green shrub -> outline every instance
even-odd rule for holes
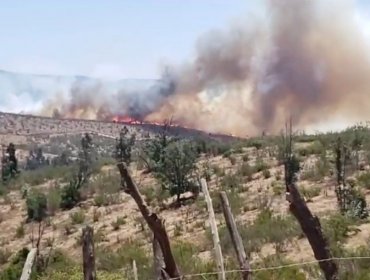
[[[254,168],[254,172],[260,172],[265,170],[269,168],[269,167],[262,159],[258,158],[256,161]]]
[[[40,193],[42,192],[35,190],[28,194],[26,201],[27,211],[28,221],[37,221],[39,222],[43,220],[47,215],[47,199],[44,193]]]
[[[76,265],[71,265],[58,270],[53,270],[41,276],[38,280],[47,280],[51,279],[56,280],[79,280],[83,279],[83,272],[81,267]],[[122,277],[122,273],[118,272],[112,273],[111,272],[97,271],[97,279],[104,280],[122,280],[127,279],[129,278],[124,278]]]
[[[232,174],[228,174],[224,176],[221,181],[222,188],[226,190],[232,189],[236,190],[240,188],[241,181],[239,176]]]
[[[125,217],[117,217],[116,220],[111,223],[112,226],[114,231],[115,231],[119,230],[122,225],[126,224],[126,222]]]
[[[135,260],[137,265],[139,279],[152,279],[152,273],[153,275],[151,264],[152,260],[144,249],[136,242],[127,242],[120,247],[114,251],[112,249],[99,247],[96,250],[96,255],[97,269],[103,271],[114,273],[120,273],[120,279],[132,279],[132,260]],[[125,272],[122,275],[122,270]]]
[[[24,248],[17,252],[17,253],[13,259],[12,257],[10,264],[6,268],[1,271],[0,272],[0,279],[3,280],[16,280],[20,279],[25,261],[29,252],[28,248]]]
[[[47,202],[48,214],[50,215],[54,215],[56,211],[60,208],[61,201],[61,197],[60,190],[58,187],[54,187],[50,189],[47,196]]]
[[[212,167],[213,171],[216,176],[221,177],[225,175],[225,170],[216,165],[213,165]]]
[[[313,198],[320,195],[321,191],[321,188],[319,187],[312,187],[306,188],[308,187],[303,187],[301,188],[300,189],[300,193],[305,197],[307,201],[312,201],[312,197]]]
[[[68,185],[62,188],[61,195],[61,201],[60,205],[62,209],[71,209],[77,205],[81,200],[81,195],[76,181],[72,180]]]
[[[86,215],[85,217],[85,215],[84,211],[80,210],[76,212],[70,214],[70,217],[72,224],[77,225],[75,224],[80,224],[84,223]]]
[[[242,163],[242,164],[238,170],[237,173],[242,176],[245,177],[247,177],[249,181],[252,179],[252,176],[254,172],[253,168],[247,163]]]
[[[98,207],[104,206],[108,206],[109,204],[108,198],[106,194],[102,193],[99,194],[95,196],[94,197],[94,205]]]
[[[303,148],[298,149],[298,154],[301,156],[306,156],[316,154],[316,155],[321,154],[325,152],[325,148],[324,147],[320,141],[314,141],[313,143]]]
[[[0,248],[0,265],[6,264],[8,261],[11,255],[11,254],[10,250],[9,250],[5,248]]]
[[[370,189],[370,172],[365,172],[367,173],[363,173],[357,177],[357,181],[360,186],[366,189]]]
[[[269,169],[264,169],[262,173],[265,179],[267,179],[271,177],[271,173],[270,173]]]
[[[238,225],[239,232],[242,237],[245,248],[248,253],[258,252],[264,244],[270,243],[274,244],[276,251],[279,252],[283,250],[285,245],[292,240],[292,238],[300,235],[301,231],[299,226],[296,222],[293,217],[289,216],[285,217],[281,216],[273,216],[271,210],[264,208],[258,215],[255,221],[249,224]],[[224,254],[234,254],[230,236],[225,225],[219,228],[220,241]],[[208,236],[211,241],[210,231],[207,231]]]
[[[172,250],[175,259],[183,274],[190,274],[203,273],[212,272],[216,270],[216,265],[212,262],[207,262],[203,260],[199,257],[197,255],[200,251],[195,245],[188,242],[181,241],[174,243]]]
[[[273,181],[271,185],[272,186],[272,190],[274,194],[274,195],[279,196],[285,193],[286,188],[281,182]]]
[[[256,268],[272,267],[287,266],[287,267],[281,269],[271,270],[264,270],[258,271],[253,274],[253,278],[257,280],[268,280],[272,279],[287,280],[303,280],[314,279],[312,278],[307,278],[305,272],[299,267],[293,266],[289,267],[290,262],[283,258],[280,254],[276,254],[263,258],[260,262],[256,264]]]
[[[16,235],[15,233],[16,238],[23,238],[25,235],[24,223],[22,222],[21,222],[16,229]]]
[[[350,226],[354,224],[354,220],[340,214],[334,214],[327,218],[322,221],[323,226],[323,230],[325,234],[326,237],[333,243],[340,242],[342,243],[347,238],[349,234],[349,233],[354,229]]]
[[[249,158],[248,154],[244,154],[242,157],[242,161],[244,162],[248,162],[249,160]]]
[[[156,190],[152,187],[146,187],[141,189],[142,194],[145,196],[145,200],[147,204],[150,204],[157,199],[158,199],[156,192]]]

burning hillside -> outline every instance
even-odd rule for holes
[[[370,88],[370,64],[368,42],[358,23],[358,14],[354,7],[353,1],[341,0],[322,1],[318,0],[270,0],[261,2],[261,16],[249,17],[249,22],[224,31],[213,31],[198,40],[194,57],[182,65],[168,66],[161,80],[142,91],[118,90],[111,94],[107,94],[107,89],[103,83],[97,82],[93,84],[75,83],[71,89],[68,97],[64,100],[52,98],[42,112],[48,115],[54,114],[63,117],[75,117],[134,122],[160,122],[172,115],[175,123],[208,131],[230,133],[241,135],[259,133],[264,130],[277,131],[288,116],[292,116],[296,123],[302,128],[325,120],[330,121],[341,115],[348,121],[356,121],[366,118],[370,115],[367,105],[370,100],[369,92]]]

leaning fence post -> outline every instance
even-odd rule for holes
[[[83,253],[83,266],[84,280],[96,280],[95,261],[94,247],[93,234],[93,228],[89,226],[86,226],[83,230],[82,234],[83,242],[83,248],[82,246]]]
[[[26,262],[25,262],[20,280],[29,280],[31,275],[33,266],[35,261],[37,252],[37,248],[32,248],[29,252],[27,256]]]
[[[232,214],[229,202],[226,194],[223,190],[220,194],[223,212],[225,219],[227,227],[231,237],[232,243],[236,252],[240,268],[242,272],[242,280],[250,280],[250,267],[244,247],[241,237],[238,231],[234,217]]]
[[[202,177],[201,182],[202,190],[204,194],[207,205],[209,216],[209,220],[213,239],[216,261],[219,273],[218,274],[218,279],[221,280],[226,280],[225,275],[223,258],[220,244],[218,232],[215,217],[211,198],[209,194],[207,185],[206,180]]]

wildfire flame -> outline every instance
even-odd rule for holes
[[[111,120],[112,122],[117,123],[122,123],[134,125],[146,124],[150,124],[154,125],[161,126],[165,123],[163,122],[152,121],[138,120],[132,117],[125,115],[117,115],[111,118]],[[167,124],[168,125],[172,127],[177,127],[181,125],[172,122]],[[188,128],[184,126],[183,126],[181,127]]]
[[[144,122],[135,119],[131,117],[127,116],[114,116],[112,119],[113,122],[118,123],[136,124],[141,124]]]

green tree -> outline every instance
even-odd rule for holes
[[[154,138],[149,140],[144,146],[143,149],[144,155],[140,158],[145,162],[148,172],[156,171],[161,165],[164,160],[165,156],[165,151],[168,146],[172,143],[177,141],[179,139],[172,137],[170,137],[169,134],[171,126],[171,121],[166,121],[163,125],[160,131]]]
[[[132,149],[135,143],[136,138],[135,134],[133,134],[129,137],[128,135],[129,131],[125,126],[124,129],[120,132],[120,136],[119,139],[117,139],[115,156],[117,161],[126,163],[128,165],[131,163],[132,159]]]
[[[87,132],[81,140],[81,150],[79,154],[78,170],[78,174],[71,179],[70,184],[62,188],[61,195],[61,205],[60,205],[62,209],[70,209],[74,207],[77,203],[81,201],[81,196],[80,192],[81,188],[85,185],[92,174],[94,167],[94,163],[96,162],[96,158],[93,151],[93,144],[91,136]]]
[[[46,195],[42,193],[39,191],[31,191],[27,196],[26,203],[28,220],[30,221],[34,221],[41,222],[47,215],[47,200]]]
[[[179,205],[180,201],[180,196],[185,192],[190,191],[194,193],[198,192],[198,188],[195,180],[196,162],[198,154],[190,142],[186,141],[177,141],[170,144],[163,150],[162,155],[163,157],[156,166],[155,171],[155,176],[161,183],[163,188],[169,190],[171,195],[176,195],[176,200]]]
[[[4,182],[9,180],[9,179],[13,178],[19,173],[18,166],[18,161],[16,157],[16,149],[14,144],[10,143],[4,152],[4,150],[3,149],[2,160],[2,179]]]

